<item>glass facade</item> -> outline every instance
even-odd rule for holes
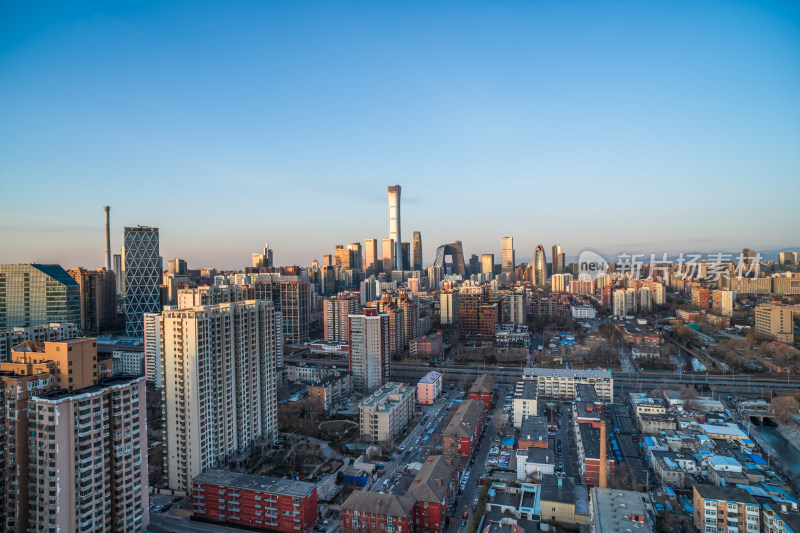
[[[42,325],[58,322],[67,322],[80,324],[80,287],[71,276],[58,265],[26,264],[17,264],[13,265],[0,265],[0,330],[21,327]]]
[[[133,337],[144,337],[143,313],[161,312],[160,284],[162,271],[159,253],[159,235],[158,228],[146,227],[126,227],[124,231],[124,293],[126,324],[126,335]]]

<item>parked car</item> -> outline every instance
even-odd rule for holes
[[[463,529],[466,525],[466,520],[462,520],[461,525],[461,526]]]

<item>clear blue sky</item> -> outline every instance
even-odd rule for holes
[[[164,257],[185,257],[191,266],[241,267],[268,240],[279,264],[306,264],[342,243],[387,236],[386,184],[403,185],[403,240],[422,230],[426,265],[438,244],[462,239],[466,253],[499,252],[501,235],[514,235],[518,259],[531,256],[536,245],[561,242],[569,256],[587,245],[602,250],[770,249],[800,245],[800,12],[797,2],[676,1],[418,2],[1,2],[0,22],[0,263],[36,261],[93,267],[103,264],[103,205],[112,205],[112,247],[117,253],[125,224],[159,226]]]

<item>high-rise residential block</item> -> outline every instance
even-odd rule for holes
[[[81,323],[80,286],[60,265],[29,264],[0,265],[0,331],[16,327],[36,326],[59,322]]]
[[[0,407],[0,418],[5,420],[0,436],[3,474],[0,478],[0,521],[4,531],[142,531],[148,521],[147,462],[146,402],[143,378],[116,378],[98,381],[96,339],[75,338],[64,342],[44,343],[29,340],[12,348],[11,361],[0,364],[0,391],[6,395]]]
[[[450,325],[457,324],[459,319],[459,292],[456,290],[444,290],[439,293],[440,309],[440,323],[443,325]]]
[[[572,274],[561,273],[559,274],[554,274],[551,278],[551,291],[555,293],[563,293],[568,291],[570,284],[572,280]]]
[[[555,244],[552,248],[552,254],[551,258],[552,266],[552,275],[564,273],[565,265],[565,255],[562,248],[560,244]]]
[[[515,262],[515,252],[513,242],[513,237],[501,237],[501,273],[507,275],[512,281],[514,276],[516,263]]]
[[[536,248],[534,253],[533,268],[533,284],[539,286],[545,285],[547,281],[547,263],[544,247],[540,244]]]
[[[149,502],[147,470],[147,440],[145,387],[143,377],[111,378],[92,387],[71,392],[59,389],[35,396],[28,401],[30,424],[30,462],[38,461],[38,469],[32,469],[28,483],[29,493],[39,495],[30,505],[28,511],[29,531],[143,531],[149,520]]]
[[[772,337],[783,343],[791,345],[794,341],[793,326],[793,314],[791,308],[779,305],[758,305],[755,309],[755,328],[756,332]]]
[[[721,290],[714,290],[712,294],[712,308],[723,316],[732,317],[734,308],[734,291]]]
[[[377,275],[381,269],[381,264],[378,259],[378,243],[377,239],[366,239],[364,251],[365,251],[364,262],[364,271],[366,276]]]
[[[422,250],[421,233],[420,231],[414,231],[412,235],[412,262],[411,269],[415,271],[422,271],[423,259]]]
[[[96,335],[114,328],[116,320],[116,283],[115,274],[111,271],[101,268],[94,271],[88,271],[79,267],[71,269],[67,272],[78,284],[80,288],[80,304],[81,318],[80,322],[82,333],[86,335]]]
[[[280,314],[283,342],[287,344],[296,344],[308,342],[310,335],[311,289],[307,278],[299,276],[259,276],[258,280],[252,286],[255,299],[272,301]],[[279,359],[279,366],[282,366],[282,359]]]
[[[270,301],[252,300],[242,302],[163,311],[161,337],[164,418],[165,468],[168,486],[177,490],[191,491],[193,477],[209,469],[227,465],[234,456],[248,453],[257,442],[273,442],[277,435],[277,415],[276,386],[278,358],[281,350],[280,335],[280,314]]]
[[[382,272],[389,273],[398,268],[395,268],[396,262],[396,255],[397,251],[394,240],[390,238],[384,238],[382,241]]]
[[[143,337],[143,313],[161,312],[161,296],[159,287],[161,282],[161,261],[159,253],[159,228],[136,226],[138,227],[126,227],[124,231],[124,272],[125,278],[124,291],[126,334],[133,337]]]
[[[163,382],[162,378],[161,353],[161,336],[162,320],[161,313],[146,313],[143,315],[144,327],[144,349],[145,371],[146,380],[153,383],[157,390],[161,389]],[[171,309],[174,307],[168,307],[167,309]]]
[[[428,283],[429,288],[434,291],[439,289],[444,278],[444,268],[441,266],[432,265],[432,266],[427,267]]]
[[[640,288],[639,294],[639,298],[640,310],[646,313],[652,311],[652,291],[650,287],[644,287]]]
[[[324,338],[325,342],[349,342],[349,315],[357,313],[360,307],[359,302],[359,296],[352,293],[342,293],[335,297],[326,299],[323,302]]]
[[[458,296],[458,325],[460,338],[474,340],[479,336],[481,327],[481,307],[486,301],[486,286],[482,285],[480,286],[463,286],[459,287]]]
[[[627,314],[627,304],[626,293],[625,289],[618,289],[613,291],[613,316],[623,316]]]
[[[394,260],[390,268],[383,271],[399,270],[403,270],[402,264],[401,235],[401,222],[400,211],[401,189],[399,185],[387,186],[389,206],[389,237],[393,242],[394,251],[392,257]],[[386,258],[385,249],[384,251],[384,258]]]
[[[390,362],[390,353],[389,315],[385,313],[378,313],[378,309],[366,308],[363,314],[354,314],[349,317],[350,322],[349,369],[352,375],[353,388],[361,392],[371,392],[389,380],[391,375]]]
[[[708,288],[702,287],[693,287],[691,292],[692,298],[692,304],[697,307],[701,309],[709,309],[710,296],[710,292]]]
[[[519,325],[523,325],[527,324],[527,298],[524,290],[520,291],[517,291],[510,294],[508,299],[509,311],[509,321]]]

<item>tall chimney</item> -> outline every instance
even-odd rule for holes
[[[111,264],[110,236],[110,206],[104,206],[105,216],[105,268],[108,272],[112,269]]]
[[[607,471],[607,453],[606,446],[607,448],[606,427],[606,421],[604,420],[600,422],[600,452],[599,483],[599,488],[607,488],[607,480],[608,476]]]

